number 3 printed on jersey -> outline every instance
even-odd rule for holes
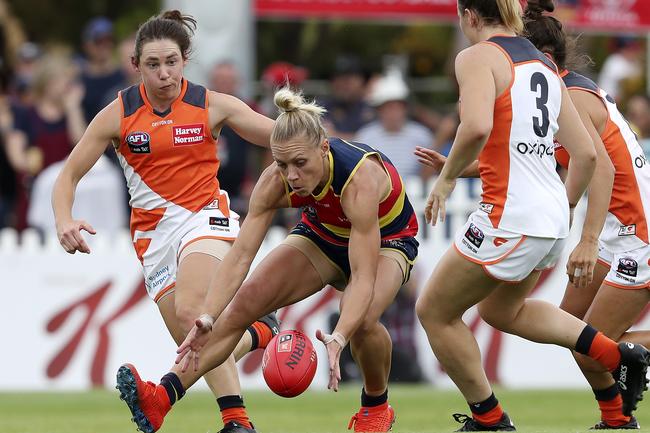
[[[541,112],[542,116],[541,118],[534,116],[533,119],[533,129],[536,135],[540,137],[546,137],[550,125],[548,109],[546,105],[548,102],[549,86],[545,75],[540,72],[535,72],[531,77],[531,91],[532,91],[539,95],[536,100],[537,109]]]

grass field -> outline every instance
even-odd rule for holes
[[[131,423],[129,409],[117,398],[117,392],[100,390],[86,393],[0,393],[0,433],[110,433],[135,432],[135,425]],[[259,433],[345,432],[350,416],[358,409],[359,387],[346,387],[337,394],[322,392],[309,392],[295,399],[283,399],[265,391],[247,392],[246,399],[250,414]],[[584,432],[597,421],[599,414],[590,391],[514,391],[498,390],[497,395],[521,432]],[[397,420],[392,431],[399,433],[416,433],[451,432],[460,426],[450,417],[453,412],[467,413],[467,407],[458,393],[453,391],[440,391],[430,387],[392,386],[389,399],[396,411]],[[160,433],[216,433],[221,427],[217,420],[216,406],[210,394],[203,392],[190,392],[175,408],[166,420]],[[648,426],[640,431],[650,432],[650,407],[642,402],[637,416],[642,426]]]

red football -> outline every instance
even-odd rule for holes
[[[264,379],[271,390],[282,397],[294,397],[305,391],[313,380],[317,366],[317,355],[309,338],[301,332],[296,330],[285,330],[276,335],[269,343],[264,352],[262,366]]]

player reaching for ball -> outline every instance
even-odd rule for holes
[[[219,265],[237,235],[239,227],[238,216],[230,210],[227,192],[220,189],[216,176],[219,165],[216,140],[223,125],[229,126],[251,142],[268,147],[273,121],[256,113],[241,101],[231,96],[209,91],[184,79],[183,68],[188,59],[195,20],[176,11],[168,11],[143,23],[137,32],[132,63],[141,75],[142,83],[125,89],[93,119],[80,141],[73,150],[55,184],[52,200],[60,244],[69,253],[91,253],[81,234],[82,229],[94,234],[92,227],[86,222],[72,219],[75,186],[112,142],[126,177],[131,199],[131,232],[136,253],[142,264],[147,293],[155,302],[171,335],[178,344],[183,341],[201,307],[207,284],[223,267]],[[206,372],[205,378],[217,399],[224,425],[223,433],[254,433],[244,406],[233,356],[219,370]],[[256,322],[242,340],[237,352],[238,357],[268,342],[277,326],[274,317],[266,317],[264,322]]]
[[[391,338],[379,319],[408,277],[417,253],[417,220],[395,167],[384,155],[366,145],[327,137],[321,122],[323,109],[287,89],[280,89],[273,98],[280,111],[271,136],[271,149],[275,162],[264,171],[252,194],[248,215],[231,251],[226,256],[218,278],[212,280],[202,314],[178,351],[177,363],[166,376],[174,379],[159,385],[141,381],[133,366],[125,365],[118,371],[118,385],[124,394],[140,428],[148,432],[157,431],[173,402],[167,394],[180,396],[207,371],[224,362],[248,327],[257,317],[310,296],[330,284],[343,291],[340,318],[332,334],[317,331],[317,338],[325,344],[328,352],[330,375],[328,388],[337,391],[340,378],[339,361],[341,350],[350,342],[353,355],[362,372],[364,385],[361,395],[361,408],[351,421],[355,432],[387,432],[396,418],[388,402],[388,381],[391,359]],[[271,251],[244,282],[245,277],[270,225],[277,208],[302,207],[302,218],[283,243]]]

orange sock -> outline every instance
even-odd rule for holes
[[[469,402],[469,406],[472,413],[472,416],[476,421],[485,426],[490,426],[498,423],[501,419],[504,413],[500,404],[493,393],[492,395],[482,402],[471,404]]]
[[[610,372],[615,370],[619,366],[621,357],[620,352],[618,348],[618,344],[600,332],[598,332],[594,338],[589,350],[588,355],[589,356],[597,361],[607,368]]]
[[[608,388],[601,390],[593,390],[601,412],[601,420],[610,426],[620,426],[626,424],[630,421],[630,417],[626,416],[622,413],[622,398],[617,385],[615,384]]]
[[[252,344],[251,351],[259,348],[261,349],[265,348],[273,337],[272,331],[269,326],[262,322],[256,320],[248,329],[251,334],[253,342]]]
[[[608,401],[598,401],[599,406],[601,413],[601,420],[607,424],[611,426],[619,426],[627,424],[630,420],[630,417],[626,416],[622,413],[622,398],[620,394],[618,394],[617,397],[612,400]]]
[[[252,427],[248,416],[245,407],[238,407],[234,408],[230,408],[221,410],[221,415],[224,426],[229,422],[234,421],[246,428],[251,429]]]
[[[496,407],[487,412],[483,414],[479,414],[473,413],[473,418],[481,424],[486,426],[490,426],[498,423],[501,419],[503,415],[503,410],[499,403]]]

